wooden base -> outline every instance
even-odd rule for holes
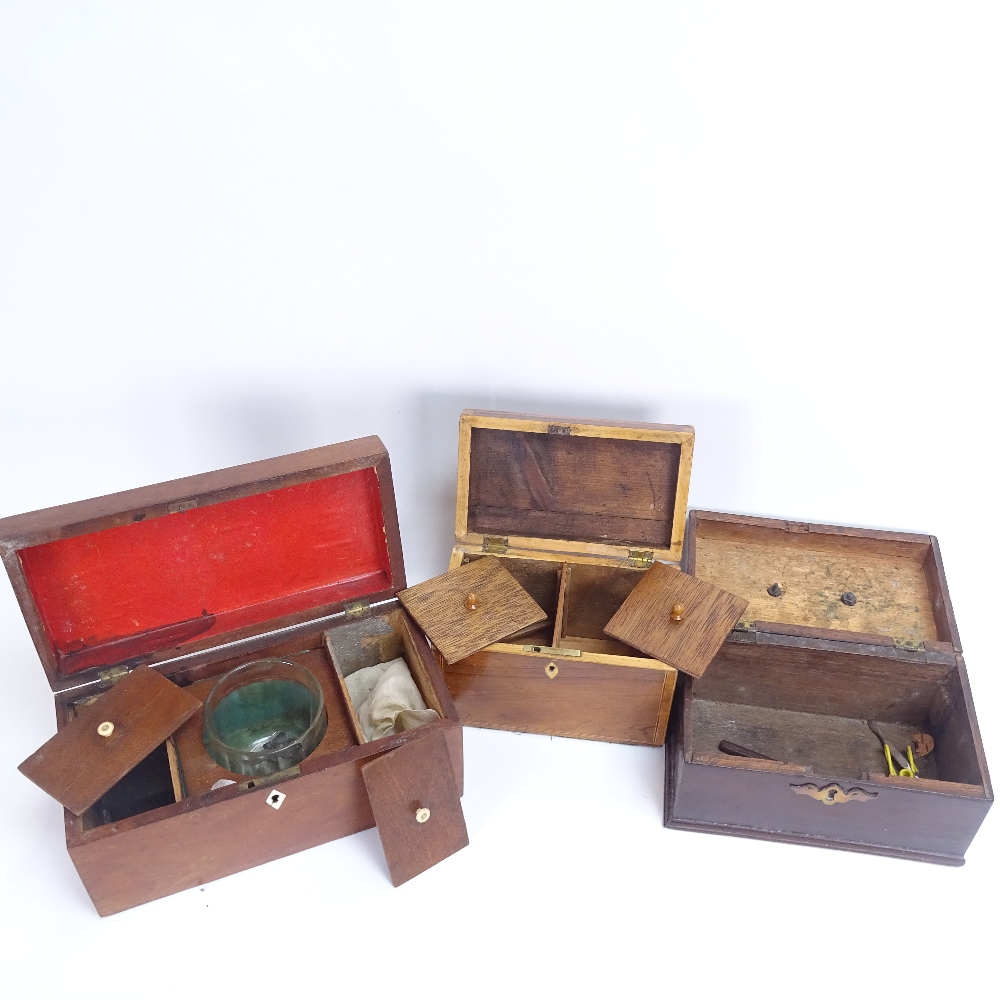
[[[663,824],[668,828],[692,832],[742,837],[752,839],[840,850],[937,864],[959,868],[965,864],[964,856],[954,856],[887,848],[874,844],[855,843],[804,836],[775,831],[769,831],[731,825],[718,825],[703,823],[687,822],[668,817]]]

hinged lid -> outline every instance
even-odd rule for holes
[[[361,770],[394,886],[400,885],[468,845],[469,839],[445,736],[438,728],[362,766]]]
[[[605,628],[606,633],[679,670],[694,676],[701,676],[747,607],[747,601],[671,567],[658,563],[647,571]]]
[[[50,683],[55,690],[97,680],[98,671],[120,664],[152,663],[338,612],[348,600],[384,600],[406,585],[388,454],[375,436],[0,520],[0,551]]]
[[[749,599],[746,630],[820,640],[894,646],[900,653],[952,655],[962,650],[938,542],[933,536],[917,533],[889,531],[694,510],[689,515],[685,568],[697,576]]]
[[[121,680],[107,693],[78,709],[77,714],[53,737],[18,767],[22,773],[76,815],[80,815],[137,765],[201,707],[200,701],[148,667],[140,666]]]
[[[495,557],[485,556],[435,578],[400,592],[399,600],[450,664],[546,618],[543,610]]]
[[[695,431],[689,426],[560,419],[466,409],[460,419],[456,538],[461,545],[483,545],[484,551],[505,551],[507,547],[544,553],[577,554],[627,561],[632,553],[652,552],[650,559],[678,562],[681,556]],[[491,548],[501,541],[505,549]]]

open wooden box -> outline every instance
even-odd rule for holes
[[[68,851],[102,916],[377,825],[395,885],[407,879],[468,843],[459,798],[462,785],[462,732],[456,710],[427,642],[394,597],[406,585],[389,459],[378,437],[371,437],[1,520],[0,541],[3,559],[55,696],[58,734],[20,768],[64,804]],[[317,748],[298,765],[253,779],[227,771],[212,759],[203,743],[201,706],[218,677],[238,665],[277,656],[307,669],[322,687],[328,725]],[[440,718],[425,725],[366,742],[343,681],[352,671],[401,655],[424,701]],[[416,822],[416,806],[431,818]]]
[[[666,826],[831,847],[958,865],[992,803],[992,791],[937,541],[932,536],[857,529],[694,511],[689,516],[685,556],[686,571],[748,599],[749,609],[702,677],[686,680],[667,744],[665,819]],[[927,756],[916,755],[916,777],[890,776],[882,742],[868,726],[872,720],[896,748],[934,743]],[[722,741],[762,753],[773,760],[751,759],[720,752]]]
[[[464,725],[647,745],[663,744],[679,662],[663,663],[606,634],[605,627],[656,560],[676,564],[681,555],[694,437],[692,427],[604,421],[583,421],[469,410],[460,417],[456,542],[446,575],[401,593],[401,600],[431,639]],[[539,606],[546,620],[518,631],[510,627],[502,641],[483,642],[472,621],[441,611],[449,596],[462,592],[462,576],[476,577],[469,565],[488,558],[498,560]]]

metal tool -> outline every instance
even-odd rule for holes
[[[731,742],[723,740],[719,744],[719,750],[728,755],[737,756],[748,758],[775,761],[776,759],[754,750],[746,748]]]
[[[908,744],[906,757],[888,740],[880,727],[874,721],[870,720],[866,724],[882,743],[890,776],[897,776],[911,778],[917,776],[918,770],[913,759],[912,747]],[[894,759],[900,768],[898,772],[894,766]]]

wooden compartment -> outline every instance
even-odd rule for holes
[[[633,568],[559,562],[500,556],[503,565],[545,610],[549,619],[543,626],[491,645],[451,665],[437,657],[464,725],[658,746],[664,741],[677,670],[603,634],[603,628],[645,571]],[[481,554],[455,550],[450,570],[480,558]]]
[[[958,865],[992,803],[992,791],[937,541],[929,536],[845,528],[693,511],[689,519],[685,564],[688,571],[747,598],[748,610],[703,677],[686,680],[667,746],[665,821],[668,826],[811,844]],[[890,777],[882,742],[868,726],[870,720],[902,751],[919,733],[931,737],[934,748],[925,756],[916,755],[917,777]],[[721,752],[723,740],[774,759],[751,759]]]
[[[651,566],[658,562],[675,563],[681,556],[694,435],[691,427],[573,420],[467,410],[460,419],[455,545],[447,574],[399,594],[401,600],[436,647],[446,681],[465,725],[647,745],[663,743],[678,670],[685,669],[684,661],[666,663],[608,635],[604,629]],[[448,656],[461,625],[455,573],[489,555],[509,572],[545,614],[544,622],[506,631],[500,641],[473,643],[461,657]],[[699,625],[683,626],[694,644],[705,636]],[[468,619],[467,640],[475,628],[474,609]]]
[[[0,550],[55,696],[58,734],[22,765],[23,772],[64,803],[68,851],[100,914],[105,915],[376,825],[373,802],[392,820],[386,852],[392,879],[398,884],[468,843],[458,799],[462,783],[462,734],[458,715],[428,644],[393,597],[405,582],[388,454],[375,437],[0,520]],[[202,705],[219,676],[242,664],[270,657],[289,659],[313,673],[323,690],[328,726],[317,748],[297,766],[258,779],[231,773],[211,759],[202,740]],[[436,722],[365,742],[331,651],[352,646],[402,655]],[[420,824],[408,803],[420,801],[432,818]],[[94,719],[114,720],[109,734],[94,731]]]

